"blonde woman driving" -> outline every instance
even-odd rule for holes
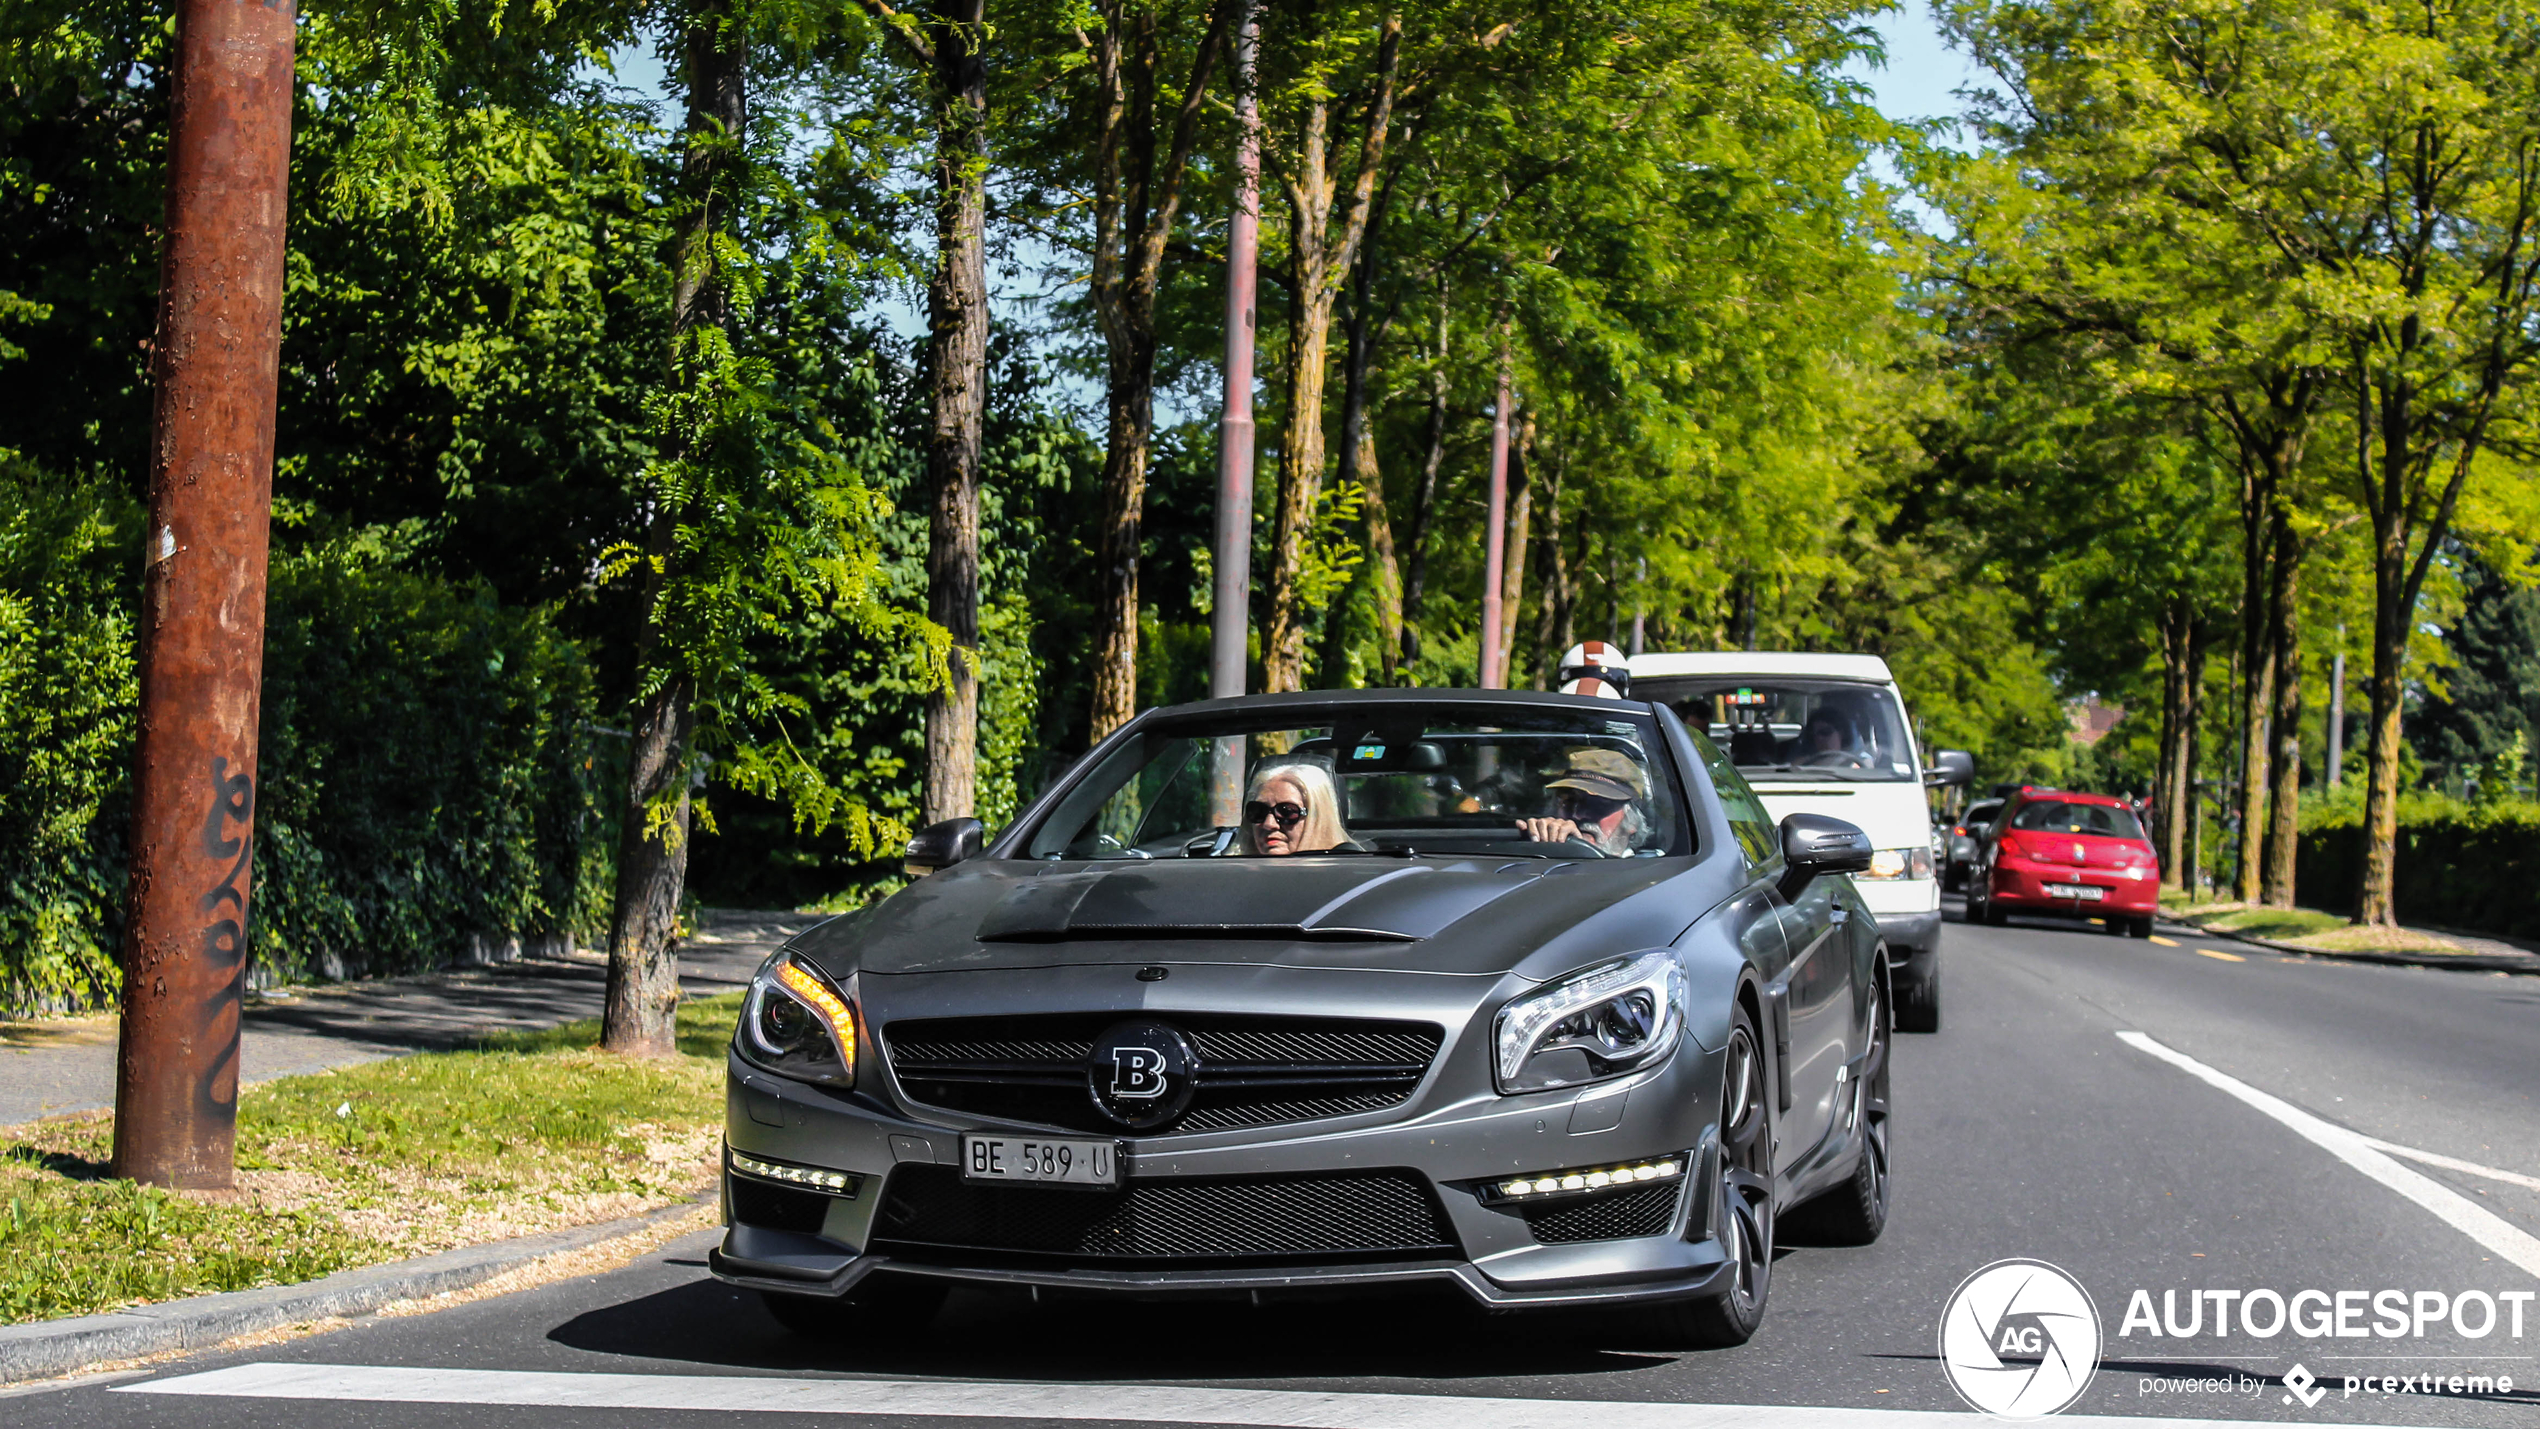
[[[1330,772],[1311,762],[1292,762],[1259,768],[1252,779],[1242,817],[1241,843],[1244,854],[1278,857],[1333,849],[1350,843],[1340,817],[1336,789]]]

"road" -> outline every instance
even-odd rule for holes
[[[1936,1329],[1946,1297],[1977,1268],[2007,1256],[2045,1259],[2086,1286],[2106,1330],[2105,1364],[2070,1414],[2339,1423],[2527,1426],[2540,1422],[2540,1305],[2525,1305],[2523,1336],[2467,1337],[2439,1320],[2420,1339],[2271,1337],[2118,1333],[2132,1293],[2191,1289],[2500,1292],[2540,1288],[2498,1248],[2540,1231],[2540,979],[2295,960],[2179,933],[2168,947],[2042,924],[1950,929],[1944,1031],[1900,1040],[1896,1055],[1897,1203],[1886,1237],[1869,1249],[1789,1248],[1777,1264],[1767,1325],[1745,1348],[1691,1355],[1634,1348],[1630,1327],[1485,1318],[1448,1299],[1288,1305],[1058,1303],[960,1293],[936,1322],[905,1343],[813,1347],[787,1338],[754,1303],[706,1277],[700,1236],[610,1274],[232,1354],[206,1355],[141,1376],[11,1399],[0,1413],[17,1425],[358,1426],[708,1424],[746,1407],[751,1425],[834,1425],[851,1416],[913,1423],[949,1415],[1059,1421],[1435,1426],[1439,1428],[1771,1424],[1904,1429],[1943,1422],[1879,1411],[1963,1411],[1936,1358]],[[2345,1394],[2345,1376],[2511,1375],[2510,1395]],[[189,1378],[255,1364],[356,1366],[297,1400],[228,1393],[278,1381],[273,1370]],[[2342,1155],[2297,1128],[2322,1124],[2519,1178],[2519,1182],[2365,1150]],[[2305,1405],[2281,1382],[2299,1361],[2330,1391]],[[1764,1419],[1664,1406],[1800,1405]],[[2233,1377],[2238,1394],[2152,1388]],[[386,1372],[397,1367],[518,1373],[434,1378]]]

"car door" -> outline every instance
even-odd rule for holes
[[[1790,959],[1780,978],[1787,1022],[1789,1102],[1781,1138],[1786,1154],[1803,1154],[1819,1145],[1834,1126],[1842,1100],[1845,1063],[1852,1057],[1856,1014],[1854,993],[1860,914],[1848,880],[1838,875],[1815,878],[1795,893],[1780,920]]]
[[[1796,1138],[1788,1120],[1801,1084],[1794,1080],[1796,1045],[1793,1041],[1792,978],[1803,971],[1789,934],[1794,925],[1794,911],[1774,885],[1782,869],[1779,830],[1732,761],[1705,737],[1687,741],[1698,751],[1746,861],[1751,881],[1729,912],[1746,955],[1764,982],[1767,1026],[1759,1029],[1767,1045],[1777,1091],[1776,1166],[1784,1165],[1790,1152],[1813,1145],[1822,1134],[1823,1126]]]

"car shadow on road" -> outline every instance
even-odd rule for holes
[[[1629,1341],[1589,1319],[1551,1321],[1489,1315],[1450,1293],[1265,1304],[1219,1301],[1115,1303],[1088,1299],[1033,1301],[1023,1294],[957,1290],[933,1321],[893,1340],[823,1346],[793,1335],[774,1321],[753,1293],[702,1280],[578,1315],[550,1332],[549,1340],[576,1349],[615,1356],[759,1369],[1068,1382],[1371,1378],[1467,1379],[1550,1374],[1604,1374],[1665,1366],[1676,1356],[1597,1347]]]

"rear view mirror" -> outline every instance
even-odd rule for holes
[[[1793,896],[1808,882],[1821,875],[1858,872],[1868,868],[1875,850],[1869,835],[1856,825],[1823,815],[1796,812],[1783,819],[1780,826],[1782,851],[1787,867],[1781,887],[1785,897]]]
[[[1960,787],[1971,785],[1974,775],[1974,762],[1970,753],[1954,750],[1935,751],[1933,767],[1923,770],[1923,783],[1927,786]]]
[[[904,871],[913,876],[923,876],[979,855],[983,848],[984,830],[981,821],[971,817],[960,817],[939,822],[919,830],[909,839],[904,851]]]

